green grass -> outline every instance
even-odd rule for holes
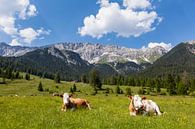
[[[61,84],[56,84],[51,80],[41,79],[34,77],[36,79],[28,81],[22,80],[17,80],[10,82],[6,85],[2,84],[0,86],[0,128],[3,129],[194,129],[195,125],[195,98],[190,97],[178,96],[146,96],[150,99],[154,100],[160,107],[162,111],[167,112],[162,116],[150,116],[152,117],[144,116],[130,117],[128,109],[129,101],[125,95],[121,95],[109,94],[107,97],[102,91],[95,96],[90,95],[91,89],[87,84],[77,83],[77,87],[81,92],[76,93],[78,97],[85,98],[89,101],[92,106],[92,110],[82,109],[78,109],[74,111],[68,110],[67,112],[63,112],[60,110],[62,102],[62,99],[59,97],[54,97],[46,92],[42,93],[37,91],[38,83],[42,81],[44,88],[48,88],[52,91],[65,92],[69,91],[70,86],[74,84],[70,82],[62,82]],[[138,87],[131,87],[135,94]],[[110,86],[103,86],[105,87],[109,87],[114,89],[116,87]],[[10,96],[10,94],[14,95],[16,94],[20,96]],[[33,94],[38,96],[29,96]],[[123,86],[122,88],[124,89],[127,87]],[[56,88],[56,85],[58,85],[59,88]]]

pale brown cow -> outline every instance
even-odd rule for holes
[[[69,108],[70,109],[74,109],[78,107],[86,107],[91,110],[91,108],[89,102],[85,99],[77,98],[73,98],[72,94],[64,93],[62,97],[63,98],[63,102],[61,110],[64,111],[65,111]]]
[[[76,107],[76,108],[79,107],[87,107],[90,111],[91,109],[91,107],[89,103],[86,99],[77,98],[73,98],[71,95],[70,100],[70,102],[74,104]]]

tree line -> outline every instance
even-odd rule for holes
[[[140,87],[139,91],[139,94],[148,94],[153,93],[162,94],[160,93],[166,94],[160,90],[163,89],[161,88],[166,89],[166,92],[170,95],[188,95],[194,91],[195,91],[195,78],[190,76],[187,72],[185,72],[179,76],[180,75],[173,75],[169,74],[166,76],[162,78],[163,77],[150,78],[144,77],[130,76],[114,75],[103,79],[99,79],[101,78],[97,70],[92,70],[89,75],[82,75],[80,81],[84,83],[88,83],[96,89],[101,89],[102,84],[107,85],[111,85],[116,86],[114,85],[121,86],[136,86]],[[116,90],[118,91],[119,94],[121,92],[118,86]]]

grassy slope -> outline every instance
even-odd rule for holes
[[[87,85],[80,84],[76,84],[82,92],[77,94],[78,98],[79,97],[85,98],[89,100],[93,108],[92,110],[79,109],[75,111],[61,112],[60,109],[62,101],[60,97],[53,97],[47,93],[41,93],[37,91],[37,87],[40,79],[34,76],[35,79],[30,81],[16,80],[6,85],[0,85],[0,94],[3,95],[0,99],[0,128],[5,129],[63,129],[131,129],[137,128],[142,129],[173,129],[171,128],[180,129],[193,129],[195,125],[195,98],[176,96],[172,97],[168,96],[149,96],[147,97],[157,102],[160,105],[161,109],[167,113],[160,117],[145,117],[141,116],[135,117],[130,117],[128,109],[129,100],[123,95],[116,96],[115,94],[109,94],[107,97],[103,94],[99,94],[95,96],[87,95],[86,93],[90,94],[91,90]],[[49,88],[50,90],[62,92],[67,92],[72,83],[65,82],[58,84],[59,88],[54,87],[57,85],[51,80],[41,79],[41,80],[45,88]],[[9,94],[18,94],[19,96],[10,97]],[[38,94],[38,96],[29,96],[32,94]],[[137,88],[131,88],[136,92]]]

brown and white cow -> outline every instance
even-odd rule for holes
[[[71,94],[65,93],[63,95],[63,100],[62,109],[60,110],[65,111],[69,108],[72,109],[74,109],[78,107],[89,107],[87,108],[91,109],[89,102],[85,99],[75,98],[73,98]]]
[[[129,100],[130,98],[131,100],[129,107],[131,117],[132,116],[136,116],[140,111],[141,113],[141,114],[145,115],[151,112],[154,112],[156,116],[157,115],[161,115],[162,113],[160,111],[159,107],[154,101],[146,99],[146,97],[142,97],[142,99],[139,95],[135,95],[133,96],[129,96]]]

